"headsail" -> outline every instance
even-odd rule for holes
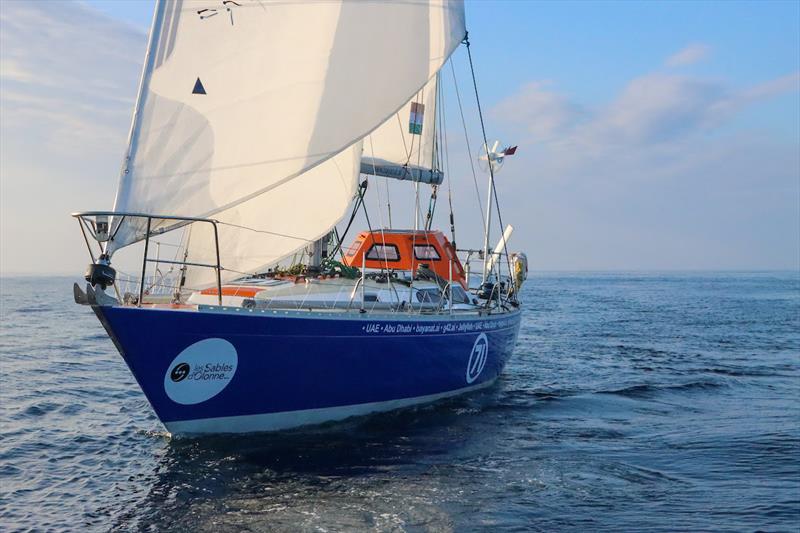
[[[291,181],[357,142],[400,109],[440,68],[464,36],[464,12],[461,0],[433,0],[429,2],[285,1],[158,0],[157,8],[127,155],[115,204],[115,211],[208,217],[231,209],[266,192],[276,194]],[[142,219],[114,220],[115,236],[107,251],[111,252],[145,237]],[[295,206],[303,206],[308,195],[325,194],[291,187],[297,196],[285,200]],[[173,222],[154,221],[153,230],[168,230]],[[327,219],[316,234],[331,228]],[[375,76],[376,71],[392,75]]]
[[[442,182],[443,175],[439,169],[435,168],[437,95],[438,73],[395,114],[374,131],[365,139],[364,152],[361,168],[363,173],[399,179],[438,184]]]
[[[358,142],[334,157],[304,173],[268,194],[264,194],[214,215],[218,222],[220,252],[225,269],[221,273],[222,282],[240,277],[245,273],[262,272],[282,259],[303,249],[310,243],[326,234],[344,215],[358,187],[359,167],[362,143]],[[212,225],[205,223],[192,225],[186,261],[197,264],[216,264],[215,245]],[[198,288],[213,284],[216,280],[214,270],[202,267],[189,267],[186,272],[185,287]]]

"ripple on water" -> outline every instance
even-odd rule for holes
[[[374,530],[383,531],[544,530],[792,530],[800,519],[800,361],[800,286],[797,274],[622,274],[535,274],[525,287],[526,306],[517,351],[497,387],[435,406],[286,434],[175,440],[167,436],[91,311],[72,305],[71,279],[4,279],[0,339],[3,367],[0,395],[0,523],[10,529],[138,530],[145,531],[265,531]],[[53,299],[33,304],[27,296],[34,290]]]

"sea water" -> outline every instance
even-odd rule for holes
[[[170,440],[91,310],[72,303],[72,278],[2,278],[2,328],[0,332],[0,530],[161,531],[637,531],[797,531],[800,527],[800,275],[794,273],[568,274],[533,274],[524,288],[525,308],[518,346],[499,383],[487,391],[439,405],[346,422],[321,429],[276,435]]]

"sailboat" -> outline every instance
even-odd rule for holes
[[[528,271],[525,255],[508,253],[509,225],[494,249],[489,246],[493,218],[500,218],[493,173],[514,150],[484,141],[478,158],[489,174],[482,244],[472,249],[456,248],[452,211],[450,236],[431,227],[434,201],[423,218],[420,195],[430,188],[432,199],[445,179],[446,131],[442,124],[442,70],[458,47],[468,43],[463,2],[456,0],[362,1],[157,0],[137,101],[113,210],[75,213],[91,258],[83,286],[73,286],[76,303],[90,306],[120,353],[160,421],[175,436],[273,431],[325,423],[438,401],[493,385],[513,351],[520,326],[520,288]],[[365,212],[370,180],[399,180],[416,198],[413,227],[369,226],[346,242],[357,213]],[[140,272],[123,275],[111,262],[123,249],[141,249]]]

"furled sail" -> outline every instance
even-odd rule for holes
[[[436,122],[438,73],[396,113],[387,120],[365,139],[361,169],[363,173],[403,180],[407,180],[435,184],[441,183],[444,175],[436,166]]]
[[[408,102],[440,68],[465,35],[463,3],[459,0],[365,2],[349,0],[319,2],[312,0],[282,1],[158,0],[126,158],[115,203],[115,211],[207,217],[228,211],[263,194],[283,195],[283,205],[270,214],[270,221],[301,215],[313,219],[316,206],[325,199],[320,183],[333,177],[322,171],[311,174],[305,173],[359,141]],[[115,218],[108,253],[143,238],[146,230],[143,218]],[[173,220],[155,219],[150,231],[161,232],[181,224]],[[287,244],[269,251],[274,257],[289,255],[296,246]],[[315,232],[308,228],[305,234],[322,234],[333,225],[323,216]],[[302,175],[307,187],[286,186]],[[264,228],[264,221],[253,226]]]

